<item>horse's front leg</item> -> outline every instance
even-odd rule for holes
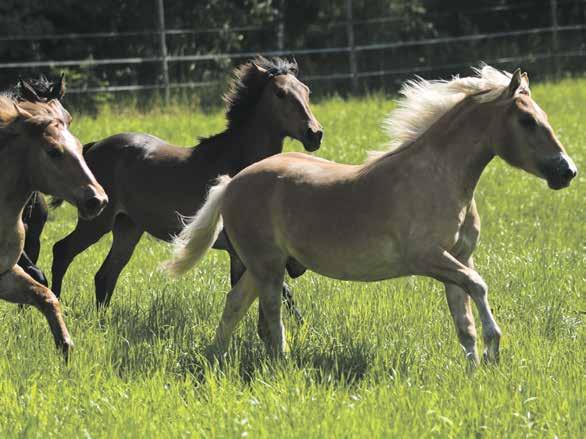
[[[61,349],[66,361],[68,358],[69,352],[73,345],[64,321],[58,299],[50,290],[33,279],[20,267],[17,265],[10,270],[0,276],[0,298],[13,303],[21,304],[32,305],[39,309],[45,316],[48,322],[54,338],[56,345]]]
[[[460,343],[464,349],[466,357],[469,362],[471,371],[478,365],[479,359],[476,347],[476,328],[470,302],[470,296],[461,288],[455,284],[445,283],[446,296],[448,304],[456,329]]]
[[[18,265],[29,275],[36,281],[47,287],[48,286],[48,282],[44,274],[27,255],[26,251],[23,251],[19,260]]]
[[[485,350],[484,357],[486,361],[496,363],[499,359],[499,347],[501,335],[501,331],[491,311],[487,296],[488,287],[482,278],[473,268],[463,264],[446,251],[441,251],[425,260],[428,265],[424,273],[447,284],[452,284],[460,288],[468,294],[474,302],[478,310],[482,325],[482,331],[485,344]],[[460,307],[463,306],[460,299]],[[453,289],[451,294],[455,295]]]

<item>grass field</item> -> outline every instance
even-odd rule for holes
[[[288,316],[285,322],[292,354],[285,362],[266,362],[263,344],[256,335],[256,304],[237,333],[230,362],[222,371],[209,367],[202,353],[213,335],[228,287],[227,256],[211,251],[203,264],[180,280],[170,280],[157,267],[169,254],[167,246],[149,237],[144,238],[118,284],[111,309],[99,316],[94,308],[93,277],[110,246],[108,237],[79,257],[70,268],[63,287],[63,305],[76,348],[69,366],[61,364],[42,314],[0,303],[0,339],[4,347],[0,362],[0,437],[378,437],[584,437],[586,428],[586,295],[586,226],[584,178],[578,177],[568,190],[553,192],[543,182],[495,159],[482,177],[476,196],[483,222],[481,241],[476,253],[476,266],[488,284],[494,312],[504,334],[499,367],[483,367],[469,378],[446,304],[442,284],[417,277],[369,284],[334,281],[311,273],[290,282],[307,322],[301,328]],[[326,133],[324,145],[317,155],[343,162],[362,162],[366,150],[378,148],[386,140],[378,125],[394,105],[389,97],[375,96],[360,100],[328,100],[314,106]],[[166,114],[158,111],[145,114],[104,109],[96,119],[77,115],[72,130],[84,143],[130,129],[151,133],[178,144],[193,145],[196,137],[223,129],[222,113],[205,115],[178,108]],[[547,113],[560,138],[579,167],[586,171],[586,80],[567,80],[533,87],[533,95]],[[40,266],[50,272],[52,244],[72,230],[76,215],[70,206],[54,212],[46,228]],[[301,144],[289,142],[287,150],[301,150]]]

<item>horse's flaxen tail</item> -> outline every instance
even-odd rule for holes
[[[222,229],[223,224],[220,210],[226,189],[231,180],[229,176],[225,175],[218,178],[215,185],[211,187],[206,201],[196,214],[196,215],[189,220],[183,230],[173,239],[173,252],[171,260],[164,263],[164,268],[170,273],[175,276],[180,275],[186,272],[198,262],[213,245]]]
[[[56,197],[51,197],[50,200],[49,205],[51,209],[55,209],[59,207],[63,204],[64,200],[60,198]],[[83,150],[82,152],[84,156],[97,142],[90,142],[84,145],[83,146]]]

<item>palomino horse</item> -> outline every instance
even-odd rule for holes
[[[236,325],[258,294],[270,333],[265,342],[270,353],[278,356],[284,352],[286,344],[280,308],[279,293],[286,261],[291,257],[313,271],[337,279],[361,281],[375,281],[410,275],[429,276],[445,284],[447,299],[461,343],[473,367],[477,364],[476,333],[470,302],[471,297],[479,311],[488,361],[498,361],[501,332],[490,310],[485,283],[473,267],[472,256],[479,235],[480,221],[475,205],[474,192],[481,173],[494,156],[498,155],[510,164],[546,180],[552,189],[567,187],[578,171],[549,125],[545,112],[531,99],[527,75],[517,70],[512,76],[485,65],[475,77],[429,82],[420,79],[406,83],[402,90],[403,98],[387,122],[394,139],[395,150],[377,155],[362,165],[343,165],[297,153],[277,155],[252,165],[233,178],[221,177],[202,208],[176,241],[174,257],[167,267],[174,273],[183,273],[197,262],[214,241],[222,225],[247,270],[230,292],[215,338],[214,352],[220,356],[225,353]]]
[[[34,305],[46,316],[57,346],[61,348],[66,358],[72,343],[63,319],[58,300],[50,290],[30,277],[17,263],[24,246],[24,226],[22,220],[23,209],[34,190],[62,197],[77,206],[81,215],[87,218],[97,216],[107,202],[107,197],[87,166],[81,153],[81,143],[67,130],[72,118],[56,99],[45,102],[18,101],[13,96],[0,96],[0,161],[4,169],[0,176],[0,298],[16,303]]]
[[[271,61],[260,57],[235,69],[230,91],[226,96],[228,128],[223,132],[203,140],[198,146],[191,148],[176,147],[147,134],[118,134],[84,147],[84,154],[90,168],[104,187],[110,199],[109,205],[100,216],[91,221],[79,221],[74,231],[55,245],[52,271],[53,289],[59,297],[64,275],[75,256],[96,242],[109,231],[113,231],[113,242],[109,254],[95,277],[96,297],[98,307],[109,303],[119,276],[145,231],[155,237],[168,242],[182,230],[184,217],[194,215],[203,203],[208,189],[216,177],[223,174],[234,175],[247,166],[269,156],[282,152],[284,138],[289,136],[302,142],[306,150],[313,151],[319,148],[322,137],[322,128],[310,109],[308,87],[297,79],[297,64],[278,59]],[[232,281],[244,271],[238,259],[231,257]],[[223,238],[217,247],[229,250],[229,242]]]

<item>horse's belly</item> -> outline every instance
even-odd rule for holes
[[[398,245],[394,240],[382,238],[375,243],[366,242],[359,246],[353,246],[348,242],[339,242],[333,245],[325,246],[309,246],[293,250],[292,256],[308,269],[329,277],[342,280],[367,281],[375,281],[393,278],[408,274]]]
[[[126,196],[123,203],[123,207],[122,211],[130,217],[136,225],[151,235],[161,240],[168,241],[180,232],[183,227],[187,217],[193,216],[197,211],[201,203],[200,199],[197,195],[193,196],[187,190],[186,195],[178,196],[176,193],[171,196],[163,197],[159,193],[151,194],[151,197],[140,197],[133,198]]]
[[[155,214],[147,212],[143,212],[140,214],[130,215],[133,220],[138,226],[149,234],[158,239],[169,242],[175,236],[181,232],[184,220],[182,220],[180,214],[174,211],[168,211]]]

